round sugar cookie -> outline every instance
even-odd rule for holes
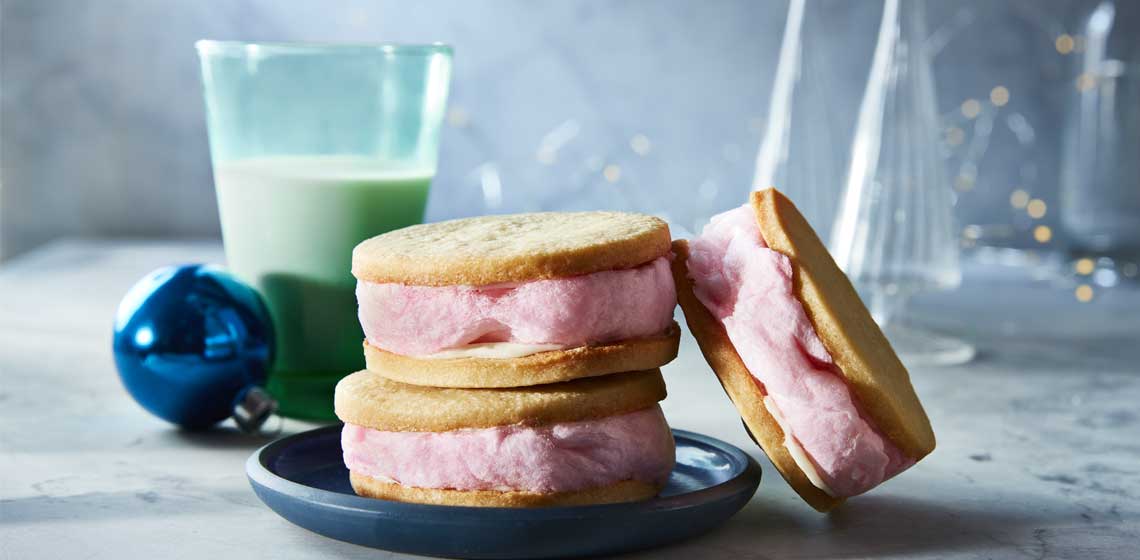
[[[486,358],[421,359],[388,352],[364,341],[364,350],[367,370],[403,383],[436,387],[481,388],[525,387],[624,372],[645,370],[660,367],[672,361],[677,355],[680,336],[679,326],[674,322],[666,332],[656,336],[543,352],[521,357],[504,359]]]
[[[477,507],[547,507],[630,502],[648,499],[660,492],[661,486],[633,480],[619,482],[611,485],[577,491],[544,494],[535,492],[479,490],[470,491],[411,487],[392,482],[386,482],[361,474],[350,472],[350,482],[355,492],[362,496],[396,501],[429,504]]]
[[[486,216],[410,226],[368,239],[356,246],[352,256],[352,273],[357,279],[377,283],[397,283],[426,286],[463,285],[484,285],[576,276],[600,271],[632,268],[667,254],[670,249],[671,238],[667,224],[657,217],[634,213],[593,211],[589,212],[555,212]]]
[[[428,387],[401,383],[367,370],[348,375],[336,385],[334,400],[335,414],[344,422],[383,431],[440,432],[464,428],[483,428],[521,423],[536,425],[600,418],[640,410],[666,398],[665,383],[658,369],[607,375],[533,387],[482,389]]]

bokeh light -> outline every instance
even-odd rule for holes
[[[1010,91],[1005,87],[1000,85],[993,88],[990,93],[989,97],[992,104],[998,107],[1006,105],[1010,99]]]
[[[464,128],[470,123],[470,115],[468,111],[462,107],[458,106],[454,106],[449,109],[446,115],[446,122],[451,126],[457,128]]]
[[[1015,189],[1010,196],[1010,203],[1012,207],[1019,210],[1026,208],[1030,198],[1029,194],[1024,190],[1020,189]]]
[[[981,103],[975,99],[968,99],[961,104],[961,111],[962,115],[969,119],[974,119],[981,113]]]
[[[1070,53],[1074,50],[1075,42],[1072,36],[1068,34],[1062,34],[1057,37],[1055,41],[1055,47],[1058,53],[1065,55]]]
[[[621,178],[621,167],[615,164],[609,164],[604,167],[603,174],[605,180],[611,183],[615,183]]]
[[[637,154],[641,156],[646,156],[651,150],[651,143],[647,136],[643,134],[636,134],[631,138],[630,143],[631,149]]]
[[[964,142],[965,134],[961,128],[955,126],[949,128],[946,132],[946,140],[949,145],[954,146],[960,145]]]
[[[966,192],[972,190],[975,185],[975,178],[968,175],[958,175],[954,181],[954,189],[960,192]]]
[[[1087,284],[1082,284],[1076,287],[1074,294],[1077,300],[1081,302],[1087,302],[1091,301],[1094,295],[1093,288]]]
[[[1090,73],[1081,73],[1076,80],[1076,87],[1078,91],[1084,92],[1090,90],[1095,86],[1096,80]]]

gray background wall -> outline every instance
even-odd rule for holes
[[[787,8],[785,1],[572,1],[560,2],[364,1],[290,2],[259,0],[147,1],[3,0],[0,15],[0,259],[10,257],[59,236],[217,237],[218,231],[194,42],[201,38],[263,40],[448,42],[457,52],[448,126],[428,213],[432,220],[484,212],[551,208],[614,207],[666,213],[686,228],[739,201],[748,189]],[[1041,223],[1056,224],[1057,161],[1062,110],[1073,79],[1072,60],[1053,48],[1057,35],[1074,30],[1089,1],[930,1],[929,26],[948,40],[934,67],[946,127],[974,131],[957,110],[966,99],[975,98],[998,117],[974,182],[960,192],[957,211],[962,224],[1001,224],[995,243],[1032,245],[1031,220],[1009,203],[1009,192],[1019,187],[1048,202],[1050,210]],[[812,45],[829,53],[831,127],[844,147],[851,135],[880,15],[880,2],[824,0]],[[481,194],[479,177],[490,164],[500,173],[504,194],[503,205],[489,209]],[[536,155],[545,135],[577,130],[551,163]],[[1017,114],[1037,131],[1033,143],[1021,144],[1007,123]],[[999,84],[1011,91],[1010,104],[999,108],[988,103],[989,91]],[[950,146],[949,174],[956,174],[964,147]]]

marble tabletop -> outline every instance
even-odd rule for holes
[[[910,368],[938,436],[938,449],[915,468],[826,516],[802,504],[749,440],[732,408],[687,333],[678,359],[664,369],[671,396],[662,405],[673,426],[710,434],[740,446],[760,459],[766,476],[753,500],[724,526],[695,540],[634,556],[649,558],[778,558],[859,557],[956,558],[1137,558],[1140,548],[1140,289],[1122,288],[1099,292],[1091,303],[1076,303],[1066,282],[970,274],[959,291],[920,302],[923,316],[976,342],[980,357],[964,367]],[[120,387],[110,355],[110,320],[120,297],[137,278],[155,267],[172,263],[223,260],[218,243],[63,241],[0,266],[0,558],[331,558],[381,558],[401,556],[331,540],[291,525],[262,505],[251,491],[243,471],[245,458],[264,441],[226,427],[207,433],[180,432],[143,412]],[[286,433],[307,429],[311,425],[287,421]]]

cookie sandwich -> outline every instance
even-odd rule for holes
[[[752,193],[749,203],[714,217],[696,239],[675,241],[672,267],[680,303],[691,331],[752,436],[796,492],[816,510],[827,511],[907,469],[935,449],[935,438],[926,414],[915,393],[906,370],[849,282],[805,219],[785,196],[773,189]]]
[[[367,368],[396,381],[427,386],[480,388],[529,386],[621,372],[653,369],[675,358],[680,332],[672,317],[677,300],[669,265],[671,237],[667,225],[656,217],[622,212],[568,212],[488,216],[412,226],[366,240],[353,250],[352,272],[358,281],[357,294]]]
[[[338,383],[335,394],[335,413],[345,424],[342,433],[343,456],[356,494],[382,499],[433,504],[496,507],[529,507],[623,502],[647,499],[657,494],[665,483],[674,464],[674,441],[658,403],[667,393],[659,370],[653,369],[531,387],[492,389],[436,388],[401,383],[366,370],[351,374]]]

